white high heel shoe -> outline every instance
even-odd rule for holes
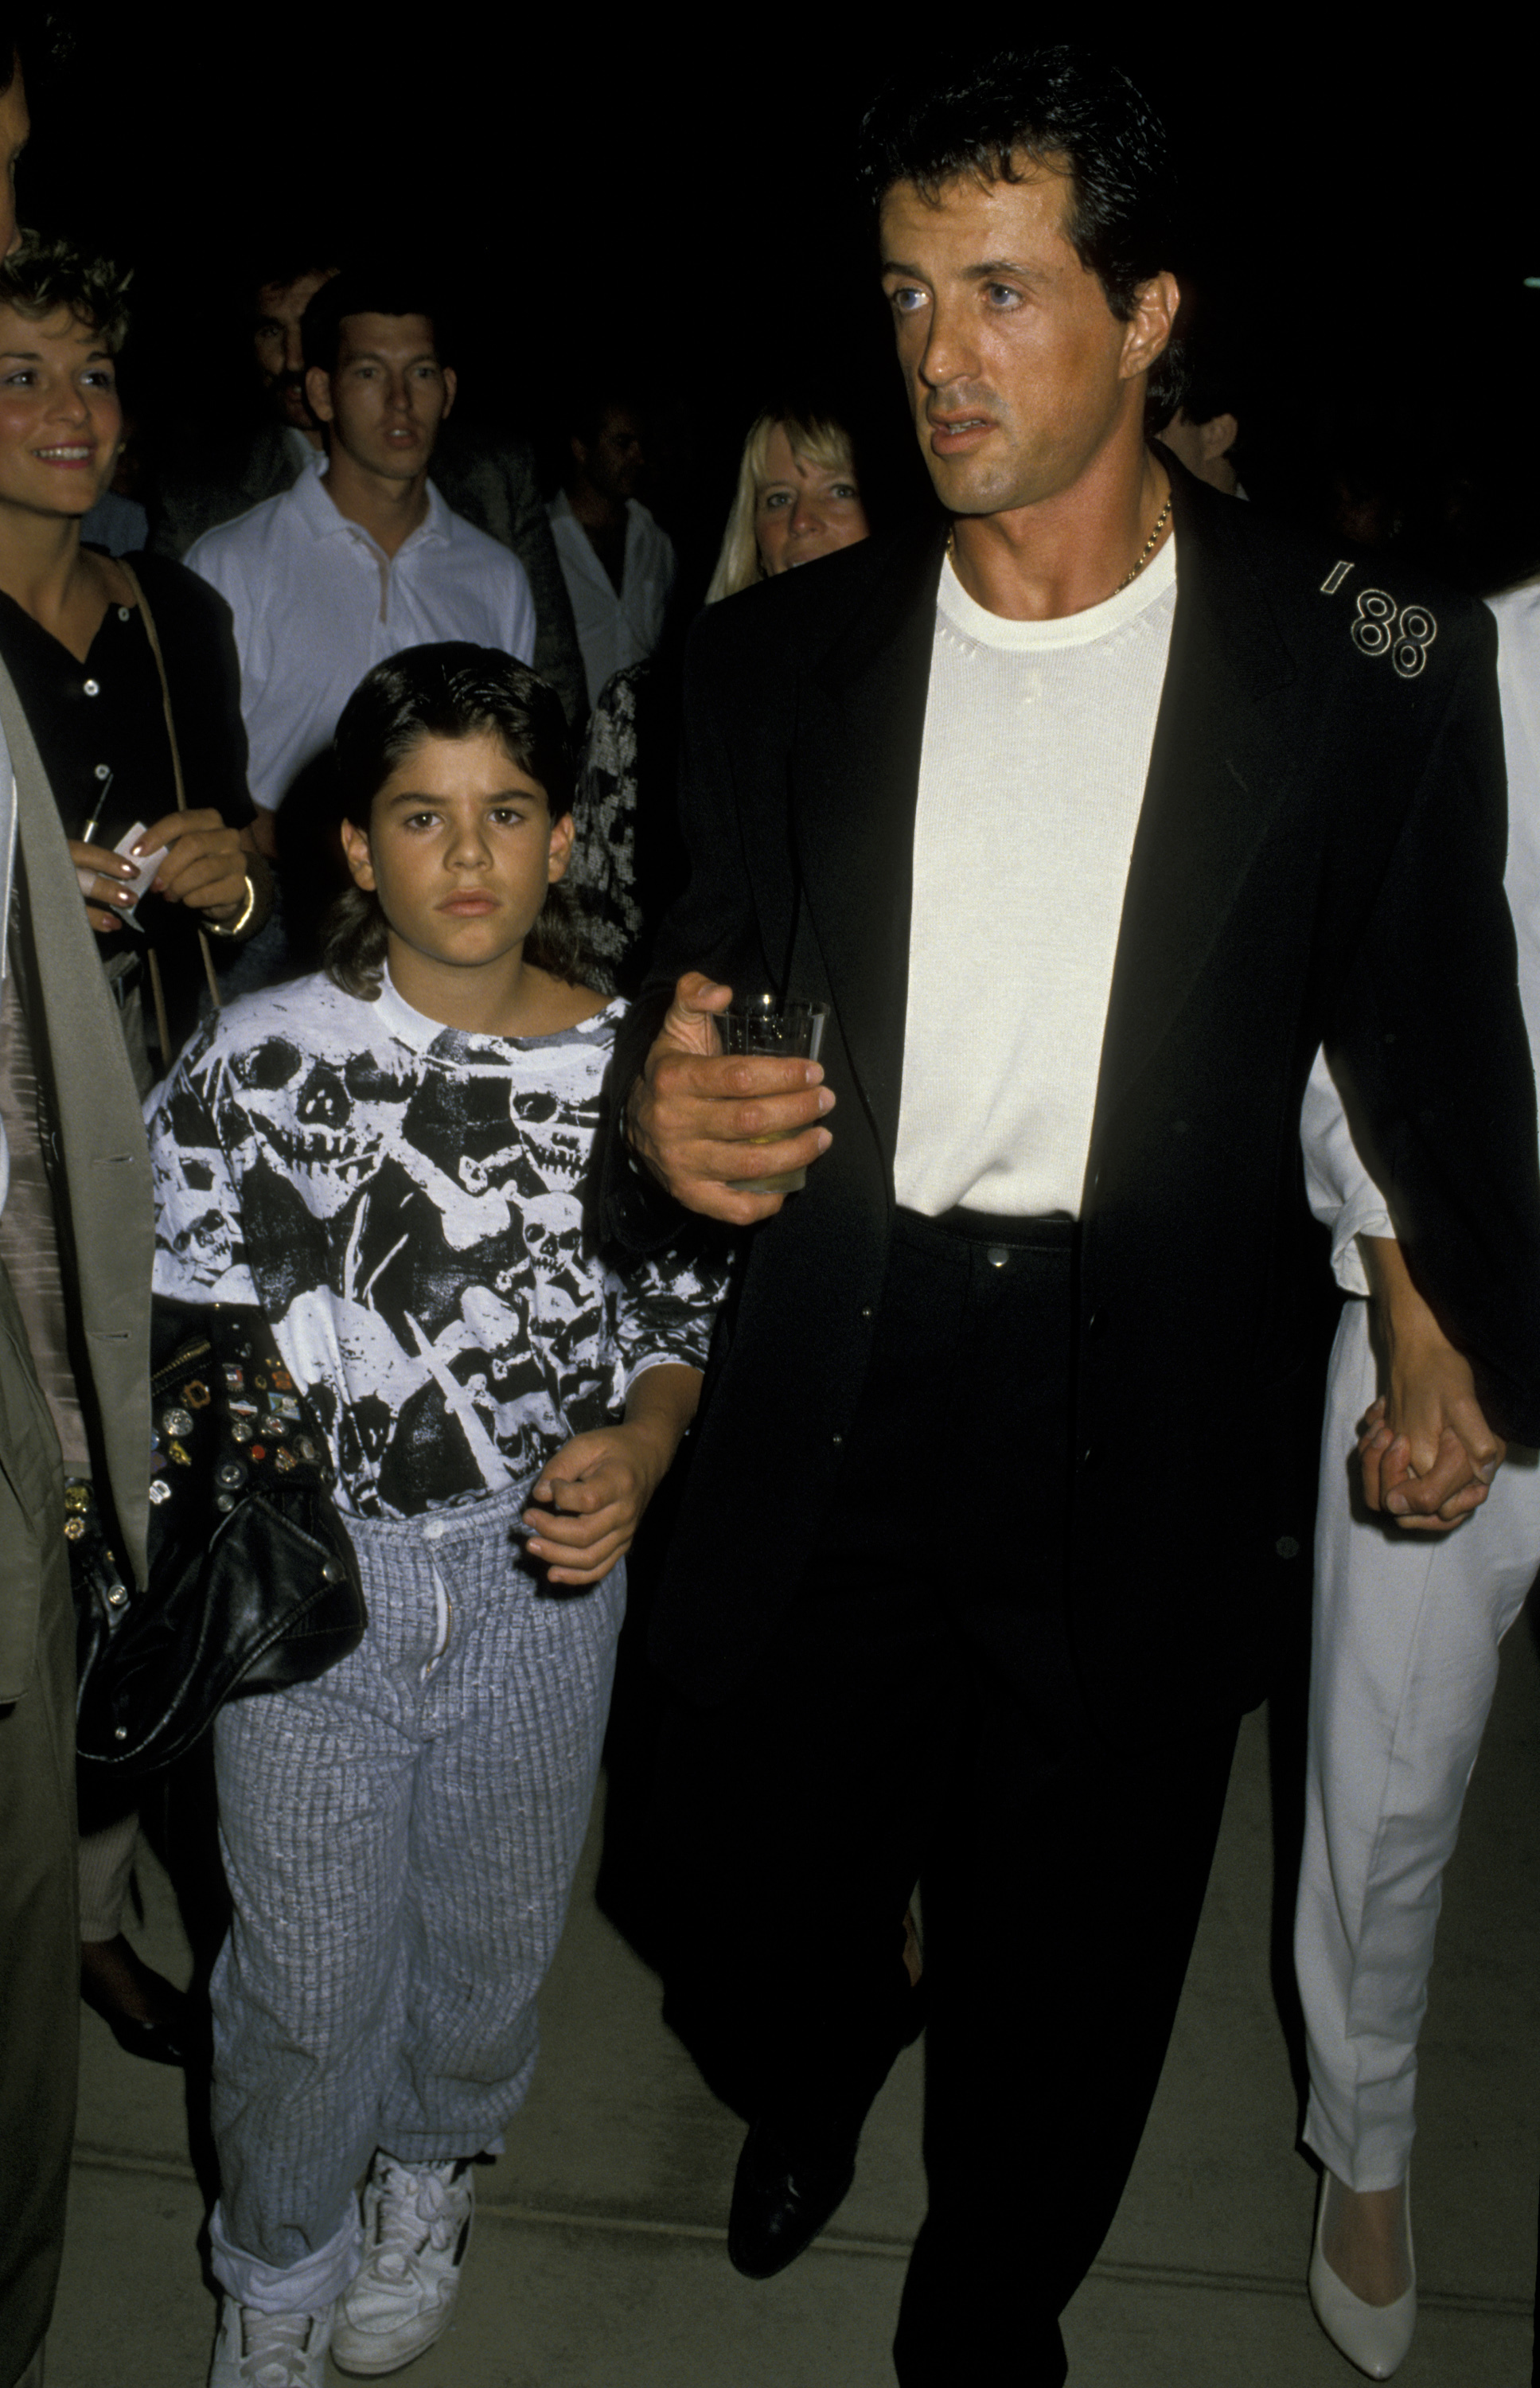
[[[1356,2295],[1331,2267],[1322,2250],[1326,2204],[1333,2176],[1323,2169],[1307,2290],[1319,2323],[1341,2353],[1371,2380],[1387,2380],[1397,2370],[1409,2347],[1416,2325],[1416,2273],[1411,2235],[1408,2178],[1403,2189],[1403,2223],[1406,2260],[1411,2284],[1389,2305],[1373,2305]]]

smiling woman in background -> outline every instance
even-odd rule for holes
[[[253,853],[238,674],[228,608],[196,576],[167,559],[139,557],[132,567],[81,542],[81,523],[111,481],[123,433],[114,360],[126,334],[125,273],[62,241],[30,236],[0,264],[0,650],[41,755],[118,1010],[138,1093],[143,1096],[193,1026],[206,975],[196,929],[230,941],[259,927],[269,903],[267,869]],[[38,1076],[21,1022],[32,959],[21,939],[0,1001],[0,1113],[11,1162],[0,1243],[69,1475],[82,1480],[99,1473],[99,1455],[77,1385],[55,1215],[58,1198],[40,1124]],[[89,1822],[82,1845],[82,1988],[127,2050],[159,2062],[181,2063],[184,2049],[183,2001],[135,1952],[120,1929],[137,1831],[133,1815]],[[121,858],[131,844],[159,858],[137,903],[144,870]],[[158,1062],[152,1061],[146,1037],[151,993],[159,1021]],[[168,725],[172,717],[187,793],[183,809]]]
[[[140,557],[132,566],[82,542],[82,523],[110,483],[123,437],[114,361],[127,333],[126,274],[62,241],[30,236],[0,267],[0,645],[48,772],[144,1091],[149,1083],[136,997],[148,956],[158,958],[166,1070],[194,1023],[204,975],[195,931],[229,938],[249,934],[267,908],[267,874],[253,856],[238,673],[227,608],[190,572],[163,559]],[[147,891],[136,903],[137,869],[120,854],[139,829],[143,854],[165,850]],[[167,722],[173,716],[188,808],[183,809]]]

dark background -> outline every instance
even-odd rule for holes
[[[928,37],[913,13],[851,19],[640,11],[520,25],[510,12],[443,1],[403,16],[163,6],[64,9],[75,47],[65,81],[42,93],[20,194],[23,221],[74,232],[135,266],[136,326],[126,377],[153,440],[228,417],[248,401],[244,297],[253,260],[284,249],[415,251],[449,297],[465,413],[535,436],[554,467],[564,393],[595,371],[634,385],[657,426],[655,506],[691,556],[714,551],[746,424],[767,397],[827,393],[858,422],[890,499],[919,485],[848,165],[863,99],[891,60],[912,62]],[[1535,399],[1540,332],[1537,122],[1533,35],[1452,35],[1407,11],[1341,9],[1335,18],[1273,9],[1254,23],[1191,13],[1123,24],[1063,9],[1013,13],[1018,38],[1087,38],[1130,70],[1174,127],[1187,197],[1180,266],[1195,297],[1194,333],[1241,401],[1243,478],[1258,497],[1414,546],[1469,586],[1493,588],[1540,565]]]

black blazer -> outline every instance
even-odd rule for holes
[[[1386,1193],[1411,1266],[1452,1334],[1474,1357],[1493,1416],[1516,1439],[1540,1442],[1540,1199],[1534,1085],[1503,883],[1507,824],[1492,617],[1482,605],[1368,556],[1339,559],[1172,466],[1180,584],[1172,642],[1117,951],[1082,1213],[1071,1570],[1076,1643],[1092,1699],[1114,1729],[1174,1702],[1232,1708],[1261,1696],[1272,1604],[1307,1576],[1312,1378],[1306,1366],[1310,1245],[1297,1133],[1314,1051],[1325,1042],[1363,1155]],[[712,608],[693,634],[687,697],[683,818],[695,870],[616,1054],[618,1091],[640,1066],[676,974],[695,966],[746,990],[779,985],[829,1003],[833,1144],[778,1216],[745,1236],[713,1355],[689,1484],[661,1592],[652,1646],[666,1673],[694,1697],[718,1697],[750,1667],[808,1555],[863,1383],[890,1225],[909,938],[913,832],[942,535],[930,527],[858,547]],[[612,1234],[637,1249],[678,1229],[680,1214],[612,1140],[605,1211]],[[916,1516],[927,1508],[924,1452],[915,1453]],[[1010,969],[1010,922],[1000,923],[1000,969]]]

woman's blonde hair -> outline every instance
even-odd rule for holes
[[[776,429],[783,428],[795,458],[828,472],[845,471],[856,479],[851,437],[832,416],[770,410],[762,413],[751,426],[743,448],[737,488],[717,564],[706,594],[707,604],[741,591],[764,577],[754,529],[758,484],[766,476],[769,444]]]

